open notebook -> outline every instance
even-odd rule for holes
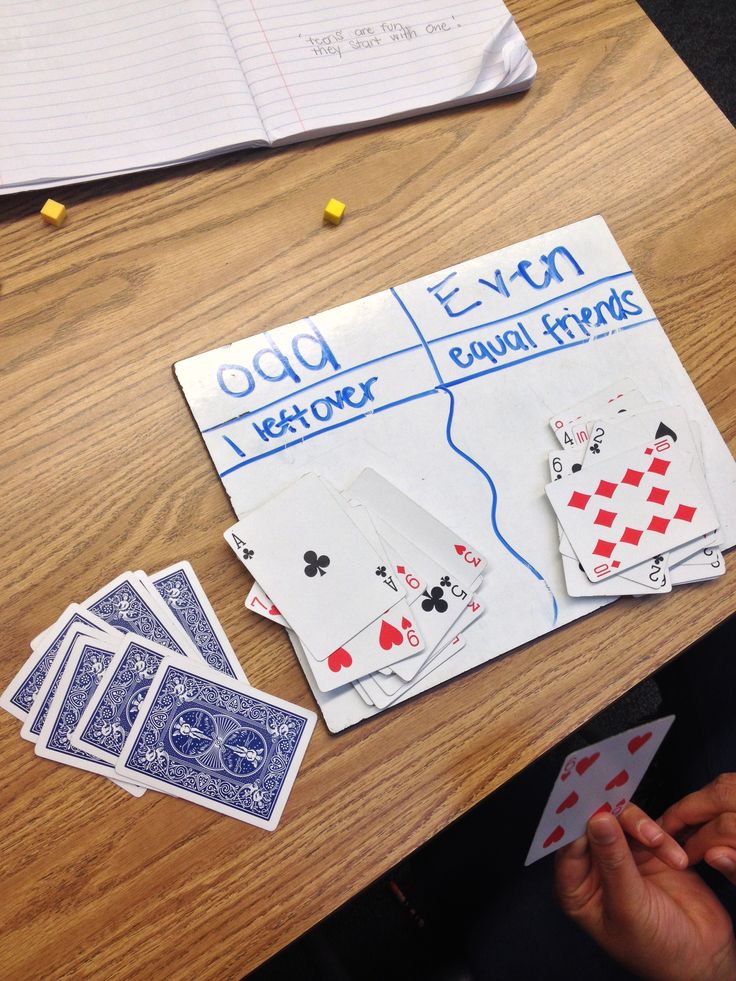
[[[406,0],[400,5],[384,0],[91,0],[8,0],[0,5],[0,194],[168,165],[248,146],[276,145],[528,88],[537,66],[503,0]]]

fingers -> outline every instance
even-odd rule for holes
[[[590,874],[592,869],[591,857],[587,837],[584,835],[559,850],[555,853],[555,883],[558,899],[564,911],[573,916],[581,910],[589,901],[591,894]]]
[[[713,848],[723,848],[736,850],[736,812],[727,812],[719,815],[696,830],[683,844],[690,863],[695,864],[703,860],[707,852]]]
[[[607,914],[614,920],[624,920],[637,916],[643,906],[644,894],[644,884],[619,821],[612,814],[600,813],[590,819],[587,830],[592,860],[598,871],[603,891],[603,903]]]
[[[704,824],[724,812],[736,812],[736,773],[724,773],[702,789],[686,796],[666,810],[659,822],[666,832],[673,836],[687,826]]]
[[[675,870],[686,868],[688,864],[688,856],[683,848],[640,808],[633,804],[629,803],[619,816],[619,821],[625,833],[647,849],[648,854],[652,854]]]
[[[713,868],[720,872],[734,885],[736,885],[736,849],[719,846],[710,849],[705,853],[704,858],[705,862]]]

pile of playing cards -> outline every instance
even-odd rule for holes
[[[708,487],[703,460],[700,432],[681,407],[658,402],[648,403],[632,382],[626,379],[612,389],[603,391],[553,417],[549,423],[563,449],[549,454],[550,483],[545,489],[558,521],[559,543],[567,589],[571,596],[586,597],[656,594],[671,591],[672,586],[715,578],[725,573],[718,519]]]
[[[249,687],[244,673],[191,566],[183,561],[150,577],[142,572],[125,572],[83,603],[70,604],[58,620],[31,642],[31,654],[0,698],[0,705],[24,722],[20,735],[34,743],[37,755],[104,776],[136,797],[150,787],[270,830],[278,823],[315,723],[315,714]]]
[[[343,494],[315,473],[306,474],[273,499],[252,512],[224,533],[227,541],[256,580],[244,605],[286,627],[297,655],[312,688],[326,693],[351,683],[365,702],[382,709],[406,696],[411,688],[464,647],[463,634],[483,610],[475,595],[486,561],[465,541],[374,471],[367,468]]]

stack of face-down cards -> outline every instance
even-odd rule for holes
[[[106,777],[134,797],[150,788],[191,801],[272,831],[278,822],[315,723],[315,714],[252,688],[190,564],[182,561],[149,577],[143,572],[125,572],[83,603],[70,604],[55,623],[31,641],[31,654],[0,698],[0,704],[23,722],[21,735],[34,743],[37,755]]]
[[[568,594],[583,597],[657,594],[671,591],[673,586],[717,578],[725,573],[718,519],[708,487],[698,426],[688,419],[684,409],[660,402],[648,403],[632,382],[627,379],[554,416],[549,423],[563,449],[549,453],[550,482],[545,491],[557,517],[560,550]]]
[[[246,607],[286,627],[298,658],[313,689],[328,693],[351,683],[364,701],[381,709],[393,703],[465,646],[464,633],[483,612],[476,594],[487,561],[466,542],[377,473],[367,468],[342,494],[320,476],[310,472],[226,531],[225,538],[256,580],[245,602]]]

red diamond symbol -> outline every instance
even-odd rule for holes
[[[670,462],[661,458],[654,458],[651,462],[648,470],[659,475],[664,475],[670,466]]]
[[[647,455],[649,455],[653,454],[654,451],[652,447],[648,447],[645,451],[646,456]]]
[[[611,563],[612,567],[613,568],[617,568],[620,566],[620,562],[617,560],[615,560]]]
[[[663,488],[653,487],[647,498],[647,501],[657,504],[664,504],[669,494],[669,491]]]
[[[628,468],[622,479],[622,483],[637,487],[638,487],[644,475],[644,472]]]
[[[677,509],[673,517],[680,520],[690,522],[694,516],[697,508],[680,504]]]
[[[595,548],[592,550],[593,554],[597,554],[609,558],[615,548],[616,543],[609,542],[601,539],[596,544]]]
[[[629,527],[626,527],[621,537],[620,541],[632,545],[638,545],[643,533],[643,531]]]
[[[669,525],[670,519],[663,518],[655,515],[651,520],[647,528],[647,530],[659,533],[664,533]]]
[[[587,504],[590,499],[590,495],[583,494],[577,491],[575,491],[568,502],[568,506],[584,510]]]
[[[609,498],[611,498],[616,490],[617,484],[605,480],[601,480],[598,485],[595,494]]]
[[[600,509],[593,523],[609,527],[612,525],[616,517],[616,513],[601,509]]]

